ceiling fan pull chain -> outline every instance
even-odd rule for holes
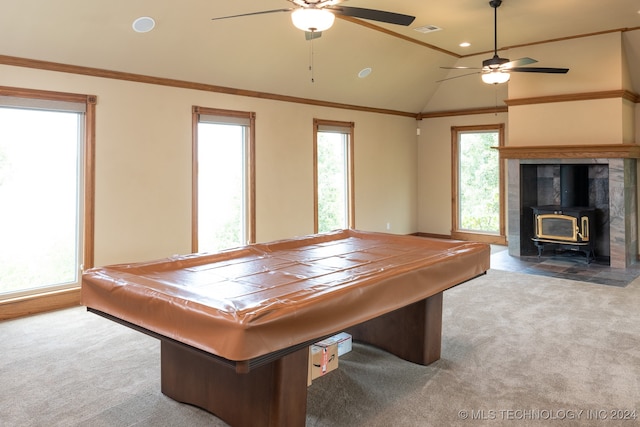
[[[315,83],[314,76],[314,39],[312,38],[311,37],[310,58],[309,70],[311,74],[311,83]]]

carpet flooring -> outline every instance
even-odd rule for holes
[[[314,381],[308,390],[306,425],[311,427],[370,426],[627,426],[640,425],[640,278],[622,286],[610,286],[492,268],[487,274],[444,292],[442,359],[428,366],[413,365],[378,349],[355,343],[353,351],[340,358],[338,369]],[[91,426],[220,426],[227,424],[203,410],[171,400],[160,392],[159,341],[76,307],[0,323],[0,426]]]

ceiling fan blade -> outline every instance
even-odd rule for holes
[[[406,26],[410,25],[416,17],[397,13],[371,9],[341,6],[326,6],[324,9],[330,10],[337,14],[345,16],[370,20]]]
[[[508,71],[519,72],[542,73],[565,74],[570,70],[567,68],[558,68],[536,67],[516,67],[511,69]]]
[[[530,58],[526,57],[505,63],[500,66],[501,69],[511,69],[515,67],[520,67],[526,65],[532,64],[538,62],[537,60]]]
[[[212,20],[220,20],[224,19],[240,17],[267,14],[281,12],[290,12],[294,10],[294,8],[287,8],[285,9],[279,9],[263,11],[255,12],[248,13],[235,15],[227,16],[212,18]]]
[[[472,75],[479,74],[480,74],[480,71],[464,74],[458,76],[450,77],[445,79],[437,80],[436,83],[445,81],[459,78]]]

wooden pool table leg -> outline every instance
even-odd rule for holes
[[[238,374],[230,367],[213,360],[204,353],[192,350],[174,342],[161,340],[161,387],[164,394],[177,401],[193,405],[207,410],[234,427],[251,426],[304,426],[306,421],[307,381],[309,351],[306,347],[265,365],[254,368],[245,374]]]
[[[420,364],[427,365],[439,359],[441,352],[442,322],[442,308],[443,294],[441,292],[430,297],[363,323],[348,329],[354,340],[363,342],[373,345],[391,353],[405,360]]]

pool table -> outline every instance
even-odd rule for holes
[[[174,399],[206,409],[233,426],[304,426],[306,417],[307,371],[310,344],[342,331],[350,332],[354,339],[380,347],[409,361],[426,365],[440,358],[443,291],[485,273],[490,267],[490,249],[488,244],[360,231],[349,229],[247,246],[215,253],[188,254],[155,261],[99,267],[85,271],[82,280],[82,303],[91,311],[161,340],[161,392]]]

